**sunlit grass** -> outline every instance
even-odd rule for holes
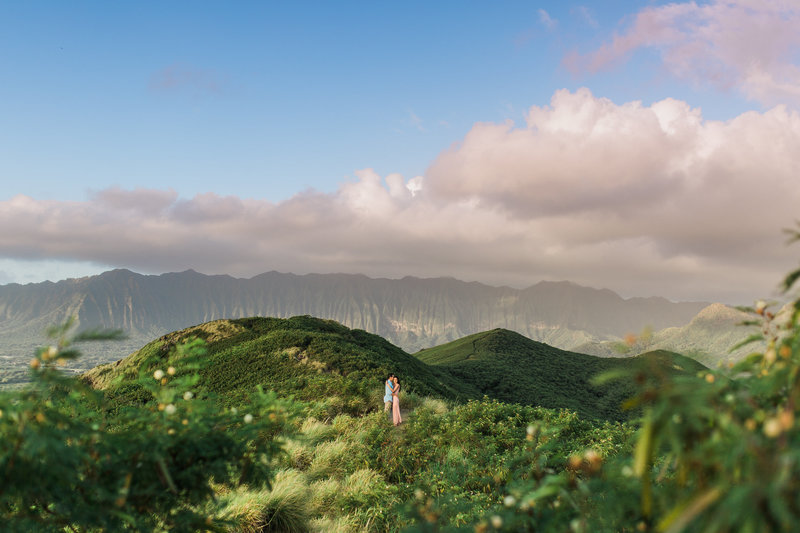
[[[309,531],[310,499],[309,487],[303,474],[295,469],[278,472],[272,485],[272,489],[250,490],[243,488],[224,495],[222,499],[224,506],[219,518],[233,522],[229,530],[246,533],[266,532],[303,533]]]

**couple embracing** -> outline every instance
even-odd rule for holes
[[[395,426],[396,426],[403,422],[400,414],[399,397],[400,387],[398,378],[392,373],[388,377],[385,382],[384,411],[388,412],[391,407],[393,422]]]

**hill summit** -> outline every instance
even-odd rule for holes
[[[449,370],[451,374],[466,384],[493,398],[503,401],[553,408],[568,408],[588,417],[621,420],[630,416],[620,406],[635,393],[629,383],[595,384],[594,378],[608,372],[623,370],[635,370],[645,365],[658,367],[669,373],[696,373],[706,367],[693,360],[678,354],[664,351],[652,352],[629,358],[604,358],[561,350],[505,329],[496,329],[491,331],[471,335],[453,342],[418,352],[416,356],[426,363]]]

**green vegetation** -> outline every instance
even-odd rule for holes
[[[555,408],[568,408],[587,418],[614,420],[627,420],[633,412],[622,409],[624,402],[636,393],[636,384],[631,382],[597,384],[593,381],[596,376],[610,372],[635,371],[642,367],[651,367],[656,371],[672,374],[693,374],[705,368],[695,361],[681,355],[663,351],[653,352],[630,358],[603,358],[565,351],[531,340],[517,333],[502,329],[472,335],[440,346],[418,352],[416,356],[427,363],[449,370],[452,375],[481,394],[507,402]]]
[[[166,336],[116,364],[97,368],[78,381],[58,373],[56,365],[75,354],[64,335],[55,347],[41,350],[32,364],[33,385],[21,393],[7,393],[0,397],[0,473],[15,482],[0,490],[0,517],[8,529],[96,531],[111,529],[153,530],[316,531],[396,531],[416,524],[414,502],[422,501],[422,495],[437,495],[437,516],[454,526],[468,527],[492,508],[525,452],[529,427],[540,427],[551,444],[547,468],[560,469],[570,455],[591,446],[613,455],[626,448],[631,429],[619,424],[587,422],[570,411],[526,407],[485,399],[464,401],[460,383],[443,370],[430,367],[379,338],[326,321],[299,317],[287,320],[257,319],[215,322]],[[382,376],[391,370],[404,373],[404,408],[414,410],[405,424],[395,429],[382,411]],[[220,378],[231,375],[227,388]]]
[[[56,369],[78,355],[72,343],[108,337],[94,332],[68,338],[69,324],[52,332],[58,343],[40,350],[31,362],[32,384],[21,392],[0,394],[0,517],[5,531],[109,530],[195,530],[221,526],[221,522],[201,508],[214,494],[212,482],[233,485],[251,483],[259,487],[268,486],[274,460],[281,447],[275,436],[284,432],[290,419],[290,406],[270,393],[252,390],[246,415],[221,409],[214,398],[198,399],[191,392],[199,380],[197,372],[204,360],[203,343],[196,341],[178,346],[171,353],[181,364],[138,374],[134,379],[149,401],[142,407],[118,407],[113,418],[106,417],[109,399]]]
[[[119,362],[100,366],[86,373],[84,378],[95,387],[106,391],[116,406],[145,402],[149,397],[138,382],[131,379],[141,372],[152,372],[156,367],[175,363],[172,347],[195,337],[206,342],[206,364],[200,371],[197,393],[217,395],[222,404],[229,407],[240,407],[254,388],[259,385],[282,396],[315,403],[318,417],[332,417],[342,413],[361,415],[382,406],[383,380],[390,371],[402,375],[404,389],[420,395],[457,399],[479,398],[480,392],[456,380],[445,370],[427,365],[380,337],[361,330],[351,330],[333,321],[301,316],[288,319],[260,318],[215,321],[167,335],[149,344]]]
[[[429,531],[661,531],[794,531],[800,515],[800,299],[786,319],[777,320],[766,303],[749,310],[763,333],[748,340],[764,340],[766,347],[733,366],[712,372],[672,353],[651,353],[622,366],[526,343],[505,331],[492,331],[422,353],[430,366],[375,336],[309,317],[217,321],[162,337],[117,364],[98,368],[78,380],[62,375],[56,366],[77,355],[72,342],[103,337],[95,333],[69,339],[67,326],[55,332],[57,343],[39,351],[31,363],[32,385],[0,396],[0,522],[9,531],[282,531],[286,532]],[[530,400],[571,401],[572,395],[600,404],[602,391],[617,391],[641,414],[633,421],[599,420],[611,413],[608,403],[591,412],[526,405],[480,396],[483,392],[503,393],[498,376],[516,376],[534,367],[542,380],[560,360],[564,374],[560,398],[552,390]],[[403,375],[406,423],[395,428],[383,412],[381,377],[391,370]],[[787,290],[800,276],[800,269],[786,279]],[[534,391],[536,380],[523,384]]]

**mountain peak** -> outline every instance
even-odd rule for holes
[[[727,322],[739,320],[739,322],[748,318],[747,314],[732,307],[719,303],[712,303],[701,310],[694,318],[691,322],[693,323],[700,322],[719,322],[723,321]]]

